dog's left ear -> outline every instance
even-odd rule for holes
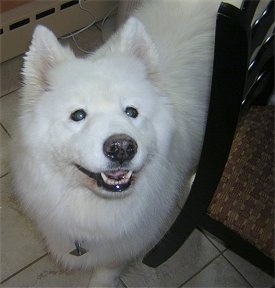
[[[133,55],[143,61],[146,66],[147,70],[149,74],[153,73],[157,71],[158,61],[158,53],[154,44],[141,21],[136,18],[132,16],[126,22],[119,32],[120,47],[121,51]]]

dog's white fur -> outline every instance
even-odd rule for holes
[[[38,225],[53,256],[67,268],[93,269],[93,279],[91,285],[114,285],[125,266],[134,259],[141,257],[155,244],[166,228],[166,224],[177,200],[180,189],[188,180],[198,162],[204,130],[211,79],[216,15],[220,0],[147,1],[107,43],[87,59],[77,59],[70,49],[61,46],[51,31],[41,26],[36,28],[29,51],[26,55],[23,72],[24,82],[17,133],[14,143],[12,166],[16,191],[23,205]],[[104,171],[110,162],[102,153],[102,146],[107,137],[117,133],[124,133],[135,139],[138,145],[138,152],[130,164],[132,170],[137,171],[135,180],[127,191],[115,196],[90,183],[85,175],[72,164],[77,163],[92,171]],[[84,121],[74,122],[69,118],[73,110],[84,108],[88,114]],[[79,257],[69,254],[74,248],[74,241],[83,241],[83,245],[89,252]],[[124,112],[125,106],[135,106],[139,112],[137,119],[129,118]]]

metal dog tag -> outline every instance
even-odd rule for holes
[[[75,244],[76,249],[75,249],[69,253],[72,255],[77,256],[81,256],[88,252],[88,250],[85,250],[87,249],[81,247],[81,245],[79,241],[77,241],[73,244]]]

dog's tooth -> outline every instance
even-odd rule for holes
[[[125,176],[124,178],[128,180],[128,178],[129,180],[132,175],[132,171],[129,171]]]
[[[107,183],[108,181],[108,180],[107,176],[103,173],[101,173],[101,176],[104,182]]]
[[[114,184],[115,181],[111,179],[108,178],[106,182],[106,183],[110,185],[114,185],[115,183]]]

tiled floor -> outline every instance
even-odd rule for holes
[[[32,222],[22,212],[12,195],[11,177],[8,166],[9,144],[13,136],[12,125],[17,110],[18,96],[20,89],[20,80],[19,71],[22,64],[22,55],[1,65],[0,132],[1,148],[0,156],[1,214],[1,287],[87,287],[90,277],[89,273],[78,272],[70,273],[65,272],[51,260],[44,247],[41,237],[37,232]],[[157,269],[150,268],[140,263],[129,272],[121,278],[121,287],[272,287],[273,279],[228,250],[208,236],[196,230],[178,252],[168,261]],[[79,36],[79,43],[85,49],[91,50],[102,44],[100,26],[95,26]]]

